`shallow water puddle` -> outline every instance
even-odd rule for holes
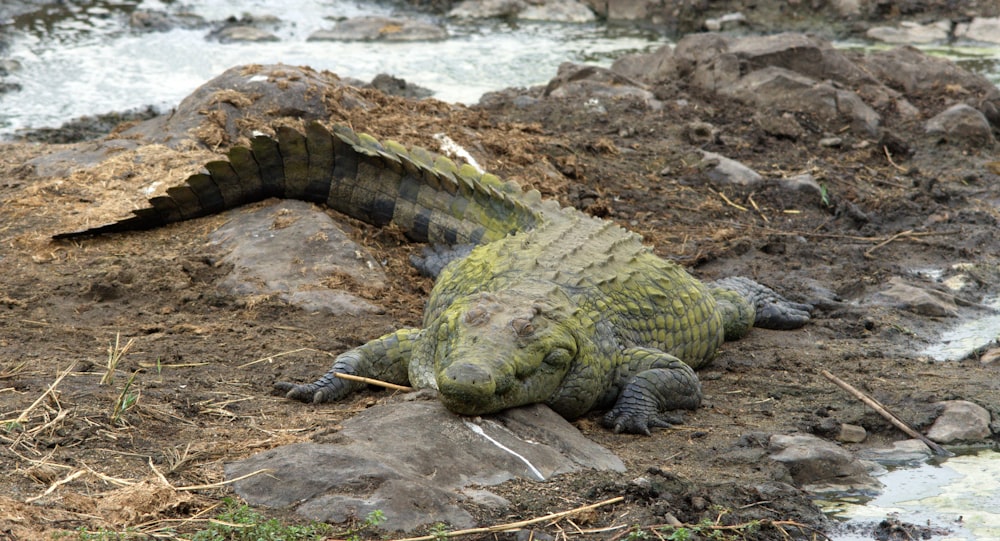
[[[921,354],[926,355],[937,361],[947,361],[960,360],[966,357],[974,351],[996,340],[1000,334],[1000,311],[965,320],[942,333],[933,344],[924,349]],[[993,297],[983,300],[983,305],[1000,310],[1000,298]]]
[[[900,467],[877,478],[886,486],[881,494],[867,501],[860,498],[844,498],[816,502],[832,517],[843,521],[844,530],[830,537],[836,541],[872,540],[872,528],[888,516],[903,522],[939,531],[929,538],[944,541],[958,540],[979,541],[1000,539],[1000,451],[983,451],[975,454],[957,456],[938,463],[929,463],[914,467]]]

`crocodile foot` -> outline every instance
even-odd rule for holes
[[[605,414],[601,421],[602,426],[611,429],[616,433],[625,433],[651,435],[652,428],[669,428],[674,425],[683,423],[683,417],[679,415],[674,415],[662,413],[641,412],[622,410],[615,408]]]
[[[792,302],[770,288],[745,277],[737,276],[725,278],[712,282],[712,286],[726,290],[734,291],[746,298],[756,311],[754,326],[767,329],[782,330],[796,329],[806,324],[810,318],[810,313],[813,308],[811,304]]]

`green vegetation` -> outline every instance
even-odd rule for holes
[[[132,408],[137,405],[140,395],[138,390],[133,389],[133,384],[139,371],[135,371],[126,382],[122,390],[114,404],[110,417],[112,424],[117,424],[121,423],[123,414]]]
[[[239,504],[232,498],[223,498],[225,510],[209,521],[208,527],[191,535],[178,535],[176,539],[186,539],[190,541],[320,541],[333,535],[342,536],[349,541],[359,541],[361,532],[383,522],[385,518],[382,512],[378,510],[369,513],[364,521],[344,533],[335,533],[330,525],[316,521],[306,525],[284,525],[277,519],[268,519],[244,504]],[[80,527],[73,533],[65,533],[60,537],[82,541],[121,541],[137,539],[151,539],[154,537],[131,528],[120,532],[104,529],[92,532],[86,527]]]
[[[268,519],[245,505],[238,504],[231,498],[224,498],[226,509],[211,521],[207,529],[198,532],[189,539],[193,541],[294,541],[321,540],[331,532],[331,526],[321,523],[313,523],[303,526],[286,525],[275,519]]]

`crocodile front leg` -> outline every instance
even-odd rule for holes
[[[307,384],[298,384],[287,382],[276,382],[274,388],[289,398],[305,402],[319,403],[338,400],[363,387],[364,383],[343,379],[335,375],[339,373],[375,379],[401,385],[408,385],[408,369],[414,345],[424,333],[422,329],[403,329],[383,336],[339,355],[330,370],[315,382]]]
[[[666,428],[681,421],[667,413],[672,410],[683,409],[696,409],[700,404],[702,396],[700,384],[692,368],[679,359],[657,349],[636,347],[626,349],[623,353],[625,357],[622,367],[622,377],[626,380],[614,406],[602,419],[602,424],[618,433],[623,432],[649,435],[651,428],[658,427]]]

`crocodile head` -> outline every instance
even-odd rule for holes
[[[568,321],[568,298],[562,297],[555,301],[516,290],[473,295],[454,303],[443,313],[436,330],[435,377],[442,402],[450,411],[467,415],[487,414],[522,405],[543,402],[556,392],[576,357],[578,345]]]

